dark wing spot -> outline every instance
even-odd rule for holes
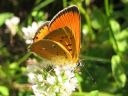
[[[57,57],[59,54],[59,52],[56,52]]]
[[[64,41],[60,39],[59,41],[62,42]]]
[[[68,43],[70,44],[65,45],[67,46],[71,46],[73,44]]]
[[[68,49],[68,51],[72,51],[72,49]]]
[[[65,37],[66,36],[61,36],[61,39],[64,39]]]

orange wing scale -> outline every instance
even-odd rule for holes
[[[48,36],[49,31],[48,33],[48,26],[49,22],[44,23],[41,27],[40,25],[40,27],[37,31],[37,34],[36,32],[34,39],[33,37],[33,42],[36,42],[42,40],[47,34]]]

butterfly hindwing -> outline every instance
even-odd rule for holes
[[[70,61],[71,61],[71,56],[69,52],[62,46],[58,43],[54,41],[45,39],[41,40],[33,44],[32,43],[31,50],[36,53],[42,57],[43,57],[51,61],[53,62],[51,63],[62,64],[62,62],[65,64]]]

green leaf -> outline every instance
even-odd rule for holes
[[[96,90],[93,91],[92,90],[88,96],[99,96],[98,93],[100,93]]]
[[[5,78],[6,76],[6,74],[3,69],[1,65],[0,66],[0,78]]]
[[[0,86],[0,94],[2,94],[2,96],[9,96],[9,92],[8,88],[4,86]]]
[[[11,69],[17,69],[18,67],[18,66],[17,62],[14,62],[10,64],[9,67]]]
[[[32,13],[32,17],[37,21],[41,21],[46,20],[46,16],[47,18],[46,14],[43,13],[45,12],[39,11],[33,11]]]
[[[85,0],[86,7],[87,5],[88,7],[91,3],[91,0]]]
[[[0,16],[0,28],[5,22],[5,20],[13,16],[13,14],[11,13],[1,13]]]
[[[126,82],[126,74],[124,72],[123,68],[121,64],[121,59],[118,55],[114,55],[116,56],[113,56],[111,60],[112,66],[112,72],[114,77],[116,81],[118,86],[120,87],[124,87]]]
[[[107,18],[106,20],[107,16],[106,18],[105,16],[98,8],[94,7],[92,14],[92,20],[91,24],[92,22],[92,27],[96,29],[104,28],[107,24],[106,21],[107,23]]]
[[[128,0],[120,0],[125,4],[127,4],[128,2]]]
[[[116,36],[117,38],[117,36],[120,32],[120,26],[118,22],[113,19],[110,19],[109,21],[110,27],[111,32],[110,30],[110,32],[111,36],[110,34],[111,38],[110,39],[112,43],[113,47],[116,52],[117,52],[121,51],[119,50],[119,46],[117,40]]]
[[[36,6],[33,10],[36,11],[34,10],[39,10],[44,7],[53,2],[55,0],[46,0],[42,2]]]
[[[93,91],[89,92],[75,92],[70,96],[100,96],[98,94],[100,93],[96,90]]]
[[[110,21],[110,25],[112,30],[114,33],[115,34],[119,33],[120,31],[120,26],[118,22],[116,20],[112,19]]]
[[[122,52],[127,52],[128,48],[127,44],[128,46],[128,28],[125,29],[118,34],[117,33],[116,39],[117,37],[117,42],[119,46],[119,50]]]
[[[99,95],[100,96],[114,96],[116,95],[115,94],[107,92],[101,92],[100,90]],[[121,95],[117,95],[115,96],[120,96]]]

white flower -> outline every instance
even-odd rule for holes
[[[55,92],[58,93],[60,88],[58,86],[55,88]]]
[[[43,81],[43,78],[41,74],[38,74],[37,77],[38,81],[41,82]]]
[[[17,29],[17,25],[19,24],[20,20],[20,18],[15,16],[10,19],[7,19],[5,22],[6,25],[10,31],[13,37],[16,33]]]
[[[65,74],[68,78],[71,78],[75,76],[75,74],[71,71],[73,70],[67,70],[66,69]]]
[[[74,69],[73,67],[65,66],[55,66],[53,70],[48,71],[46,67],[45,68],[39,65],[44,65],[42,64],[36,64],[34,65],[38,67],[35,67],[36,71],[34,71],[28,70],[28,74],[29,79],[31,79],[36,83],[31,83],[35,85],[32,86],[33,91],[36,96],[56,96],[58,94],[60,96],[70,96],[75,89],[76,89],[78,84],[77,79],[75,76]],[[34,66],[31,64],[30,63],[28,67],[31,67],[32,69],[31,65]],[[29,74],[29,73],[33,72],[32,73],[34,74],[30,75]],[[33,77],[34,75],[36,77]],[[31,75],[32,77],[30,77]]]
[[[55,82],[55,77],[51,76],[48,76],[47,79],[46,79],[49,84],[53,85]]]
[[[27,69],[29,72],[33,72],[33,73],[40,69],[40,66],[37,66],[37,64],[28,64]]]
[[[61,82],[62,84],[62,79],[61,75],[59,76],[57,76],[57,78],[60,84]]]
[[[48,96],[47,93],[48,92],[42,91],[41,91],[39,87],[37,86],[39,85],[33,85],[32,88],[34,92],[35,95],[38,96]]]
[[[31,83],[35,83],[36,76],[35,78],[36,75],[33,73],[29,73],[28,75],[30,84]]]
[[[31,26],[25,27],[22,28],[22,30],[24,34],[24,39],[26,40],[26,44],[31,44],[32,43],[32,39],[37,31],[37,29],[44,23],[42,22],[37,22],[39,23],[33,22]]]
[[[54,68],[54,70],[57,76],[61,75],[60,74],[60,67],[56,66],[58,67]]]

